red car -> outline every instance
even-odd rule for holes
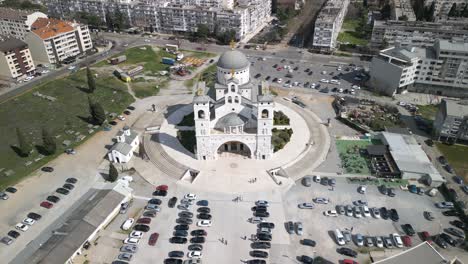
[[[156,190],[164,191],[168,191],[168,186],[166,185],[160,185],[156,187]]]
[[[402,238],[403,244],[407,247],[411,247],[412,245],[411,237],[409,236],[403,236]]]
[[[428,243],[432,244],[432,240],[430,235],[427,231],[423,231],[422,233],[421,231],[421,237],[423,241],[427,241]]]
[[[157,233],[152,233],[150,237],[148,243],[150,246],[154,246],[156,243],[159,237],[159,234]]]
[[[151,222],[151,218],[145,217],[146,218],[141,218],[137,220],[137,223],[140,224],[150,224]]]
[[[349,259],[344,259],[342,262],[342,264],[359,264],[359,263],[353,260]]]
[[[277,70],[277,71],[281,71],[283,68],[282,67],[278,67]]]
[[[45,201],[44,201],[40,203],[40,206],[45,208],[49,209],[53,207],[53,204],[49,202]]]

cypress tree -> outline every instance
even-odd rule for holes
[[[44,128],[43,127],[42,131],[43,149],[46,155],[51,155],[55,153],[57,149],[55,138],[53,137],[48,129]]]
[[[105,111],[104,110],[102,106],[97,102],[93,102],[91,98],[89,97],[88,96],[88,100],[91,118],[93,122],[99,125],[102,125],[106,119]]]
[[[89,93],[93,93],[96,89],[96,85],[94,77],[89,67],[87,67],[87,77],[88,89]]]
[[[32,150],[32,147],[30,143],[25,137],[21,130],[17,126],[16,131],[18,140],[18,144],[19,154],[23,157],[28,157]]]
[[[109,176],[108,180],[111,182],[115,182],[117,180],[118,176],[118,172],[114,165],[113,164],[112,162],[109,167]]]

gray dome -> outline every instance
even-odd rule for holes
[[[215,128],[220,129],[224,129],[222,128],[233,126],[237,126],[244,125],[248,119],[238,114],[234,113],[230,113],[226,115],[219,119],[215,125]]]
[[[225,69],[243,69],[249,66],[250,63],[246,57],[242,52],[235,50],[230,50],[225,52],[220,56],[220,57],[218,61],[217,66],[222,68]]]

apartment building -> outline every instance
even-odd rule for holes
[[[23,41],[9,36],[0,35],[0,75],[4,77],[16,79],[21,79],[25,77],[30,74],[34,73],[35,69],[31,54],[27,44]]]
[[[62,62],[69,57],[74,57],[91,49],[93,46],[89,30],[87,26],[72,22],[55,19],[39,18],[32,24],[31,31],[26,37],[26,41],[29,45],[33,58],[36,63],[58,63]]]
[[[441,103],[437,112],[435,120],[433,124],[434,129],[434,133],[438,140],[449,141],[454,142],[461,142],[466,144],[468,141],[468,101],[462,101],[450,99],[442,99]]]
[[[459,12],[463,10],[468,3],[468,0],[426,0],[424,3],[426,7],[427,7],[431,6],[434,1],[434,19],[437,21],[444,20],[448,19],[448,14],[452,8],[453,4],[456,4],[456,8]]]
[[[416,21],[416,17],[410,1],[411,0],[393,0],[390,2],[392,7],[391,12],[392,10],[391,15],[392,20],[397,20],[397,21],[401,20],[408,21]]]
[[[468,97],[468,43],[443,40],[437,40],[433,46],[424,48],[411,47],[397,48],[393,47],[382,50],[378,56],[373,58],[370,67],[370,84],[378,91],[385,94],[390,95],[407,91],[420,92],[455,97]]]
[[[0,7],[0,34],[6,36],[11,36],[18,39],[23,40],[25,39],[25,35],[31,30],[31,26],[37,18],[47,18],[46,14],[39,12],[29,11],[7,8]]]
[[[342,26],[343,21],[345,17],[349,3],[349,0],[328,0],[319,13],[315,22],[314,30],[313,43],[313,48],[326,51],[334,50],[337,46],[337,39]]]
[[[396,21],[392,20],[384,21],[375,20],[370,45],[370,47],[374,49],[380,49],[391,46],[400,47],[431,47],[437,39],[448,40],[458,40],[468,42],[468,19],[458,19],[454,20],[451,20],[435,22],[413,21]]]
[[[271,0],[240,0],[235,2],[232,0],[171,0],[163,1],[141,0],[51,0],[46,4],[50,13],[60,17],[72,17],[75,12],[85,12],[96,15],[105,21],[107,13],[112,13],[118,10],[125,15],[131,27],[139,27],[147,31],[151,30],[164,33],[187,33],[196,32],[199,24],[203,24],[208,26],[212,32],[230,29],[236,30],[237,39],[243,39],[248,34],[256,31],[269,20],[271,13]]]

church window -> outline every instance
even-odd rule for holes
[[[205,118],[205,114],[203,110],[199,110],[198,113],[198,118]]]
[[[232,103],[232,97],[230,95],[228,98],[228,103]]]
[[[269,114],[268,110],[266,109],[265,108],[262,112],[262,118],[268,118]]]
[[[239,97],[237,95],[234,100],[235,100],[235,103],[239,103]]]
[[[231,92],[235,92],[235,86],[233,85],[231,85]]]

